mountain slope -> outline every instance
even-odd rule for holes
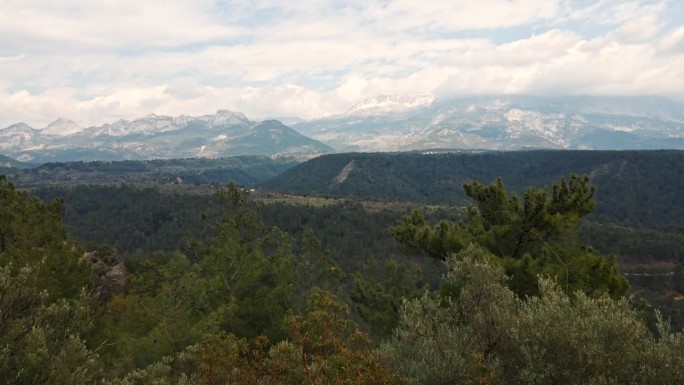
[[[329,146],[304,136],[277,121],[256,122],[249,120],[244,114],[221,110],[217,114],[196,117],[184,116],[175,117],[151,115],[131,121],[122,120],[101,126],[80,129],[72,122],[60,119],[42,130],[36,130],[24,124],[17,124],[0,130],[0,151],[18,159],[40,162],[91,160],[110,160],[205,157],[221,157],[237,155],[296,155],[317,154],[333,151]]]
[[[57,120],[51,123],[42,130],[41,129],[41,134],[46,135],[65,136],[75,134],[83,130],[82,128],[72,121],[64,118],[58,118]]]
[[[382,96],[356,105],[346,114],[297,123],[292,126],[303,134],[327,143],[340,150],[357,151],[401,151],[443,148],[508,150],[538,148],[565,149],[658,149],[663,148],[684,149],[684,106],[663,98],[653,97],[544,97],[522,96],[486,96],[435,100],[425,97],[412,99]]]
[[[28,168],[31,167],[27,164],[16,160],[6,156],[0,154],[0,168],[15,169],[21,169]]]
[[[260,182],[279,174],[299,163],[298,159],[290,157],[254,156],[234,156],[236,157],[153,160],[99,161],[81,162],[57,162],[44,164],[30,170],[14,169],[7,171],[16,185],[22,188],[30,188],[47,185],[70,185],[115,184],[128,183],[142,185],[186,185],[191,187],[197,185],[225,185],[231,181],[243,186],[253,186]]]
[[[509,190],[521,193],[528,186],[547,186],[561,177],[576,174],[590,175],[592,183],[597,189],[597,215],[603,215],[638,226],[673,227],[684,230],[684,166],[684,151],[547,151],[422,154],[418,153],[354,153],[325,155],[305,162],[263,183],[262,187],[295,194],[374,199],[415,201],[419,202],[462,205],[470,204],[462,189],[463,182],[474,180],[489,183],[502,176]]]
[[[29,164],[24,163],[3,155],[0,155],[0,175],[11,174],[34,166]]]

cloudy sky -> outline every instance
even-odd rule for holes
[[[684,100],[684,1],[680,0],[364,0],[360,1],[138,0],[1,0],[0,5],[0,127],[22,121],[39,129],[59,117],[69,118],[84,126],[101,124],[121,118],[130,119],[153,113],[171,115],[199,115],[227,109],[244,112],[251,118],[287,116],[312,117],[342,112],[361,100],[381,94],[413,95],[430,93],[438,97],[478,94],[538,94],[661,95]]]

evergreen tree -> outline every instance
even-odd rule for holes
[[[421,212],[414,212],[390,230],[396,239],[409,251],[445,260],[453,253],[457,253],[472,242],[480,245],[494,255],[512,278],[510,285],[519,295],[533,295],[537,293],[536,276],[542,274],[558,277],[560,285],[568,292],[582,290],[593,297],[606,293],[618,297],[625,294],[629,288],[627,280],[619,274],[614,258],[606,258],[590,248],[583,247],[579,241],[579,229],[581,218],[591,212],[595,206],[593,199],[594,188],[590,186],[588,177],[573,175],[568,183],[563,178],[551,188],[551,192],[538,188],[528,188],[522,198],[507,192],[501,178],[488,186],[474,181],[463,185],[466,193],[475,203],[469,210],[467,225],[443,221],[434,226],[429,225]]]
[[[92,325],[94,314],[93,308],[96,304],[91,297],[89,287],[92,278],[89,264],[83,257],[83,251],[77,243],[67,237],[59,222],[63,209],[62,201],[56,200],[47,204],[15,189],[4,177],[0,175],[0,377],[8,384],[60,384],[87,383],[96,378],[98,367],[95,353],[86,346],[84,336]]]
[[[4,176],[0,175],[0,266],[11,266],[15,272],[27,265],[33,266],[34,272],[40,278],[35,282],[41,289],[45,289],[53,299],[79,296],[82,288],[90,284],[92,279],[90,265],[83,256],[84,252],[81,246],[67,235],[60,223],[64,210],[63,200],[58,198],[48,203],[17,190]]]

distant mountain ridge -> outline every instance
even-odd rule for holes
[[[295,123],[292,127],[305,135],[326,143],[340,151],[406,151],[439,148],[502,150],[537,149],[609,149],[613,150],[638,149],[684,149],[684,105],[659,97],[607,97],[591,96],[551,97],[529,96],[484,96],[438,99],[423,95],[415,98],[383,96],[357,104],[344,115],[337,115]]]
[[[277,120],[253,121],[242,113],[222,110],[212,115],[175,117],[151,114],[131,121],[121,120],[100,126],[82,127],[63,117],[40,130],[19,122],[0,130],[0,152],[18,160],[37,162],[93,160],[161,159],[250,155],[299,155],[307,157],[337,151],[389,152],[423,150],[436,148],[492,150],[557,149],[628,150],[657,149],[684,149],[684,104],[653,96],[606,97],[594,96],[476,96],[438,99],[431,95],[404,96],[383,95],[354,104],[344,113],[308,120],[288,116],[289,126]]]
[[[291,128],[273,120],[260,122],[250,120],[242,113],[220,110],[216,114],[194,117],[185,115],[174,117],[152,114],[132,121],[122,120],[109,124],[84,128],[80,128],[74,122],[61,118],[41,130],[35,129],[23,123],[15,124],[0,130],[0,152],[20,160],[37,162],[95,160],[162,159],[200,157],[217,157],[247,155],[303,155],[318,154],[333,151],[329,146],[300,134]]]

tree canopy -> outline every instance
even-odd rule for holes
[[[447,296],[426,293],[423,297],[406,301],[400,312],[400,322],[393,335],[382,347],[382,351],[395,368],[412,384],[611,384],[615,383],[660,384],[680,383],[684,377],[684,333],[671,333],[666,322],[658,320],[658,339],[654,339],[627,299],[614,300],[605,294],[592,298],[579,291],[567,295],[554,279],[540,278],[538,296],[521,298],[511,291],[507,284],[510,279],[491,253],[479,246],[471,245],[446,259],[449,271],[445,278],[446,283],[455,289]]]
[[[568,182],[563,178],[552,186],[551,190],[529,187],[521,197],[508,193],[501,178],[488,185],[475,181],[463,184],[464,190],[474,203],[468,210],[467,223],[456,223],[444,220],[433,226],[426,221],[422,212],[414,211],[391,229],[393,236],[408,251],[444,260],[471,244],[478,244],[494,255],[512,277],[511,286],[517,293],[525,295],[537,293],[536,278],[539,274],[557,277],[562,287],[569,293],[580,289],[593,296],[605,293],[618,297],[626,293],[629,288],[627,281],[619,274],[614,258],[606,258],[590,248],[582,246],[579,241],[579,229],[581,218],[592,212],[595,206],[593,199],[595,190],[589,183],[589,177],[572,175]]]
[[[391,230],[407,251],[428,256],[448,270],[440,289],[426,284],[420,268],[408,256],[387,260],[371,260],[347,276],[309,228],[296,235],[264,224],[245,190],[231,184],[216,195],[221,209],[203,214],[210,238],[191,240],[185,251],[140,253],[121,287],[106,287],[102,277],[125,266],[108,244],[85,248],[69,237],[59,221],[64,209],[59,199],[46,203],[28,195],[0,176],[0,377],[10,384],[44,383],[49,384],[97,383],[108,384],[412,384],[681,383],[684,378],[684,339],[656,314],[656,330],[652,331],[624,296],[626,286],[613,261],[580,244],[577,236],[580,220],[593,209],[593,190],[585,176],[562,180],[549,189],[530,188],[520,198],[507,192],[501,179],[487,186],[473,181],[464,187],[473,202],[465,222],[443,220],[432,226],[427,214],[416,210]]]

